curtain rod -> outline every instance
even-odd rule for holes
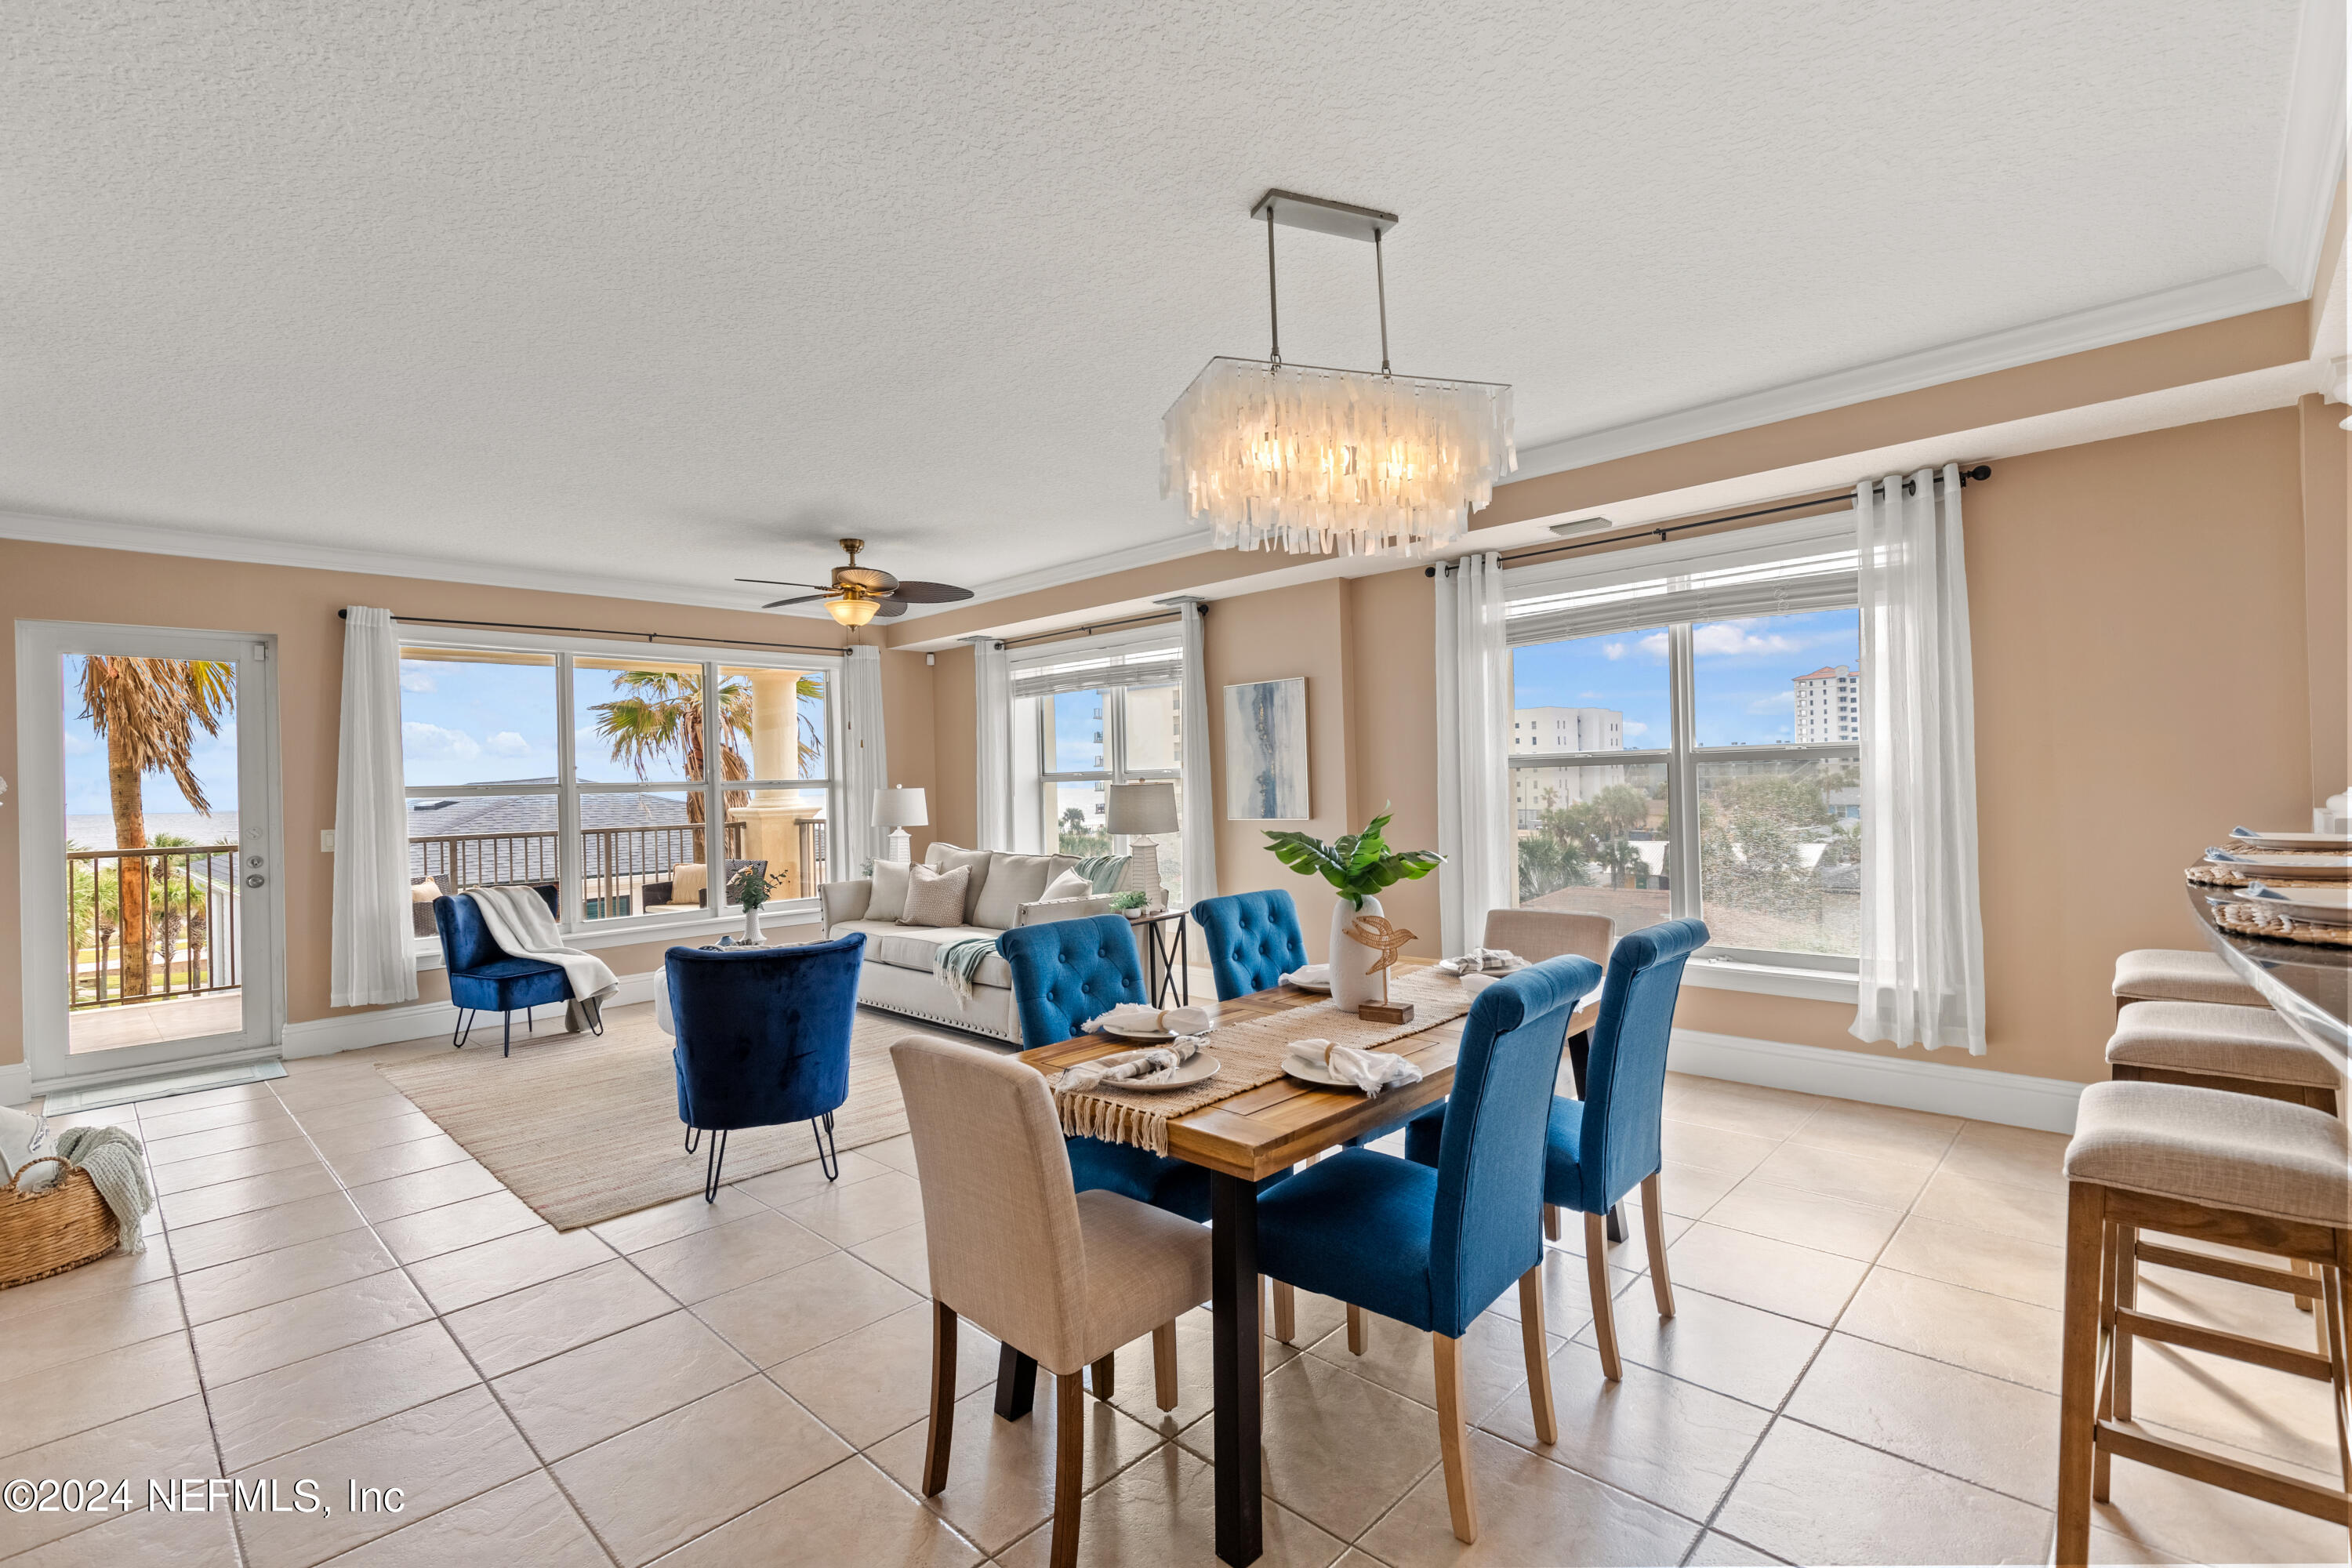
[[[1497,558],[1502,564],[1512,564],[1543,556],[1590,548],[1602,544],[1626,543],[1648,534],[1662,542],[1671,534],[1684,531],[1754,519],[1852,499],[1853,490],[1846,489],[1724,515],[1643,528],[1625,532],[1614,532],[1590,539],[1549,545],[1538,545],[1501,552]],[[1960,486],[1989,479],[1993,472],[1989,464],[1980,463],[1961,468]],[[1916,493],[1916,480],[1905,479],[1902,486],[1905,495]],[[1435,564],[1425,569],[1425,576],[1434,577],[1440,569]],[[1444,563],[1450,569],[1453,562]]]
[[[754,648],[839,655],[847,652],[847,647],[754,641],[747,639],[651,632],[620,631],[611,629],[403,616],[394,612],[392,618],[397,622],[487,629],[522,630],[645,640],[650,644],[664,639],[698,646],[719,645]],[[337,610],[338,618],[347,618],[347,609]]]
[[[1098,622],[1009,639],[997,639],[1007,648],[1033,642],[1092,635],[1098,631],[1127,626],[1181,620],[1181,611],[1138,616],[1116,620]],[[1205,602],[1202,606],[1202,615],[1206,616],[1208,607]]]

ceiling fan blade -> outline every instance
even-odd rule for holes
[[[816,589],[824,588],[828,585],[789,580],[774,580],[742,578],[733,579],[740,583],[791,586]]]
[[[906,612],[906,602],[892,598],[886,598],[878,602],[877,612],[877,618],[890,618],[903,616]]]
[[[934,604],[958,601],[971,598],[973,590],[939,583],[901,580],[891,595],[898,600],[912,604]]]
[[[820,601],[829,597],[826,594],[819,593],[772,601],[761,606],[764,609]]]

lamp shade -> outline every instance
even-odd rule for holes
[[[1173,833],[1181,829],[1175,784],[1166,781],[1115,784],[1108,785],[1106,827],[1109,834],[1126,836]]]
[[[876,792],[874,820],[877,826],[892,828],[929,825],[925,791],[918,787],[887,787]]]

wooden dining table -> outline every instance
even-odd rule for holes
[[[1261,1436],[1263,1386],[1255,1184],[1358,1135],[1382,1129],[1448,1096],[1464,1017],[1454,1017],[1385,1045],[1422,1068],[1421,1081],[1370,1099],[1358,1090],[1323,1089],[1284,1078],[1241,1092],[1169,1122],[1169,1153],[1211,1172],[1213,1268],[1213,1421],[1217,1557],[1236,1568],[1244,1568],[1261,1555],[1263,1542]],[[1324,994],[1282,985],[1215,1004],[1220,1026],[1327,1004]],[[1071,1065],[1133,1047],[1133,1043],[1089,1034],[1022,1053],[1020,1059],[1050,1076]],[[1598,1002],[1588,1002],[1570,1021],[1571,1036],[1591,1027]],[[1431,961],[1407,959],[1400,967],[1423,967]]]

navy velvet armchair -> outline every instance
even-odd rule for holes
[[[832,1143],[833,1112],[845,1101],[858,976],[866,938],[860,931],[830,942],[742,951],[673,947],[664,961],[677,1041],[674,1050],[680,1121],[688,1128],[685,1147],[693,1152],[702,1133],[712,1133],[703,1196],[714,1202],[730,1131],[811,1121],[821,1167],[828,1181],[838,1178],[837,1151]]]
[[[452,1037],[453,1048],[462,1047],[470,1036],[473,1017],[482,1011],[499,1011],[502,1016],[502,1056],[510,1054],[512,1010],[526,1010],[527,1027],[531,1025],[530,1011],[538,1005],[561,1005],[572,999],[571,986],[562,968],[555,964],[509,956],[493,941],[472,899],[462,895],[444,895],[433,900],[433,915],[443,948],[451,999],[460,1012]],[[552,889],[541,893],[554,909]],[[601,1036],[600,1022],[591,1029]]]

